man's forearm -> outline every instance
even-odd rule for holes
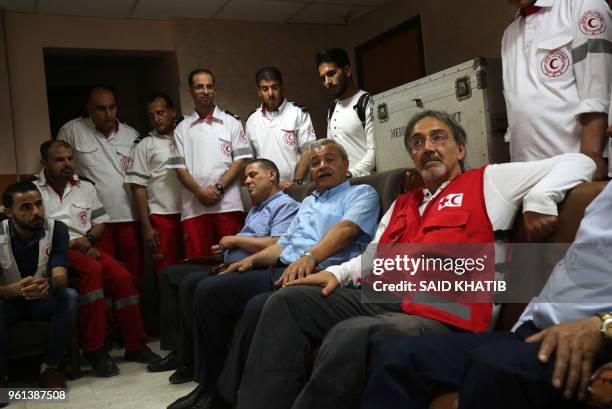
[[[146,189],[146,187],[139,185],[135,184],[131,184],[134,199],[136,206],[137,211],[142,224],[145,225],[150,226],[149,214],[148,203],[148,199]]]
[[[190,173],[185,169],[176,169],[178,179],[183,186],[190,191],[195,194],[202,188],[196,181]]]
[[[96,238],[96,240],[99,240],[105,228],[105,224],[104,223],[100,223],[92,226],[88,233]]]
[[[225,187],[230,186],[239,176],[243,174],[244,168],[246,163],[246,159],[240,159],[233,162],[229,169],[219,178],[219,183]]]
[[[277,244],[274,244],[248,257],[252,260],[254,266],[261,267],[265,267],[274,265],[277,262],[278,258],[282,252],[283,248]]]
[[[355,223],[348,221],[341,221],[333,226],[321,240],[309,251],[320,261],[324,260],[343,249],[354,241],[358,236],[360,229]]]
[[[14,282],[16,283],[12,283],[0,286],[0,298],[3,299],[9,299],[14,298],[21,295],[21,286],[19,282]]]
[[[54,267],[51,271],[52,290],[59,289],[67,287],[68,283],[68,275],[66,267],[58,266],[59,267]]]
[[[300,158],[296,166],[294,179],[303,180],[306,176],[308,170],[309,158],[309,150],[305,150],[305,151],[301,153]]]
[[[274,244],[278,241],[279,237],[254,237],[236,236],[235,246],[249,253],[253,254],[258,252]]]
[[[581,135],[581,152],[593,158],[602,156],[603,151],[606,141],[607,115],[603,113],[586,113],[581,115],[581,122],[582,126]]]

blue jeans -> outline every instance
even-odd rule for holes
[[[50,324],[48,347],[45,361],[48,366],[56,366],[60,364],[65,355],[70,337],[71,331],[78,319],[79,296],[76,290],[71,288],[63,288],[50,293],[44,298],[29,301],[19,297],[8,299],[0,299],[0,379],[6,378],[6,357],[10,325],[20,320],[38,321],[49,320]]]

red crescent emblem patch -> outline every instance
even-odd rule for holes
[[[606,22],[604,18],[600,12],[596,10],[589,10],[584,13],[580,19],[579,24],[580,30],[586,35],[597,35],[605,32],[606,28]]]
[[[546,76],[551,77],[558,77],[564,74],[567,70],[569,66],[569,57],[564,51],[560,50],[553,50],[546,55],[541,64],[542,71]]]
[[[226,156],[230,156],[232,151],[231,144],[228,142],[223,142],[223,144],[221,146],[222,153]]]
[[[287,145],[294,146],[296,143],[296,135],[295,131],[288,131],[284,130],[283,140]]]
[[[86,211],[81,211],[77,216],[77,222],[84,226],[87,225],[87,213]]]
[[[123,172],[127,172],[132,166],[133,162],[132,158],[129,156],[127,156],[121,155],[120,160],[120,168],[121,168]]]

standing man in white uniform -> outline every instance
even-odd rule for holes
[[[357,87],[352,78],[352,71],[348,55],[344,49],[333,48],[320,52],[317,56],[317,64],[322,83],[327,88],[334,100],[328,112],[328,120],[327,137],[340,143],[347,151],[349,158],[349,173],[351,177],[365,176],[373,172],[375,168],[375,151],[374,132],[371,111],[370,95]]]
[[[133,203],[131,189],[123,183],[125,174],[131,166],[131,148],[139,135],[135,130],[117,119],[117,107],[114,92],[107,87],[96,87],[91,90],[87,105],[88,117],[77,118],[63,125],[58,133],[58,139],[66,141],[73,147],[77,173],[93,181],[104,206],[110,217],[102,235],[98,240],[97,247],[112,257],[124,263],[128,270],[134,276],[138,288],[142,274],[143,260],[139,225]]]
[[[280,184],[283,189],[296,184],[301,185],[308,171],[308,160],[307,153],[310,142],[314,141],[316,138],[310,115],[294,103],[287,101],[284,95],[284,89],[282,74],[276,67],[264,67],[257,71],[255,75],[257,87],[257,93],[263,104],[247,118],[246,127],[246,133],[252,144],[256,157],[273,161],[280,171]]]
[[[125,182],[130,184],[141,222],[142,233],[145,244],[151,249],[156,273],[158,277],[161,271],[167,266],[178,263],[183,257],[181,214],[181,186],[175,171],[167,168],[167,163],[174,148],[174,131],[176,112],[174,105],[169,96],[163,93],[151,95],[147,104],[147,114],[151,125],[153,129],[147,137],[138,141],[133,150],[133,167],[126,173]]]
[[[214,105],[216,87],[214,74],[207,69],[199,68],[192,71],[188,77],[190,94],[194,102],[195,108],[194,112],[183,120],[175,129],[175,150],[168,163],[168,167],[176,169],[179,180],[183,186],[182,193],[182,222],[183,226],[185,255],[189,258],[212,255],[211,247],[219,242],[222,237],[236,234],[242,227],[244,220],[244,212],[237,179],[243,173],[246,160],[252,159],[252,151],[240,121],[231,114]]]
[[[603,178],[607,171],[603,155],[606,144],[606,131],[612,81],[612,21],[610,9],[605,0],[511,0],[520,11],[505,31],[502,42],[503,78],[509,125],[505,140],[510,141],[511,161],[528,161],[548,158],[562,153],[581,152],[591,157],[597,164],[595,179]]]

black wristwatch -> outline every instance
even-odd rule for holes
[[[225,187],[220,183],[217,183],[213,186],[220,192],[218,193],[223,194],[224,192]]]
[[[298,185],[303,185],[303,179],[293,179],[293,183],[297,184]]]
[[[97,238],[91,234],[89,234],[89,233],[85,235],[85,237],[92,245],[96,243],[97,242]]]

